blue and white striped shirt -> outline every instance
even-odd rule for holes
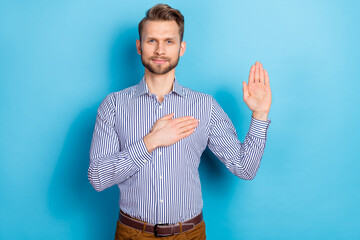
[[[180,85],[175,78],[172,91],[164,96],[164,100],[161,104],[155,95],[150,93],[144,77],[143,77],[139,84],[108,95],[99,106],[95,126],[90,153],[90,165],[88,171],[88,178],[94,188],[100,191],[117,184],[120,191],[120,206],[121,210],[133,217],[152,224],[182,222],[195,216],[201,212],[203,205],[198,167],[200,163],[200,157],[207,146],[225,165],[232,173],[241,178],[249,180],[254,178],[259,166],[265,146],[267,130],[271,120],[261,121],[252,118],[249,131],[243,143],[238,140],[237,134],[231,120],[212,96],[191,90]],[[150,154],[147,150],[143,140],[158,119],[170,113],[175,113],[175,117],[192,116],[200,120],[199,125],[194,133],[170,146],[157,148]]]

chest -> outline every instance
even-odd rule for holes
[[[199,100],[177,99],[166,99],[162,102],[151,99],[140,98],[133,101],[119,103],[116,109],[116,122],[115,126],[121,148],[125,148],[147,135],[151,130],[156,121],[166,115],[174,112],[174,118],[177,118],[187,116],[192,116],[200,121],[199,125],[194,133],[180,142],[184,143],[195,142],[201,146],[206,145],[208,134],[208,126],[211,107]]]

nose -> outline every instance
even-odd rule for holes
[[[165,44],[161,42],[159,42],[156,47],[155,52],[157,55],[161,55],[165,54]]]

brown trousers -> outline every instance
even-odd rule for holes
[[[204,220],[192,229],[186,232],[171,236],[165,237],[157,237],[152,233],[144,232],[140,230],[135,229],[125,225],[117,221],[117,226],[115,236],[115,240],[148,240],[152,239],[173,240],[204,240],[206,239],[205,228],[205,224]]]

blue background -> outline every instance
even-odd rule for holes
[[[208,150],[204,154],[200,168],[208,239],[360,239],[360,192],[359,123],[360,7],[359,1],[259,1],[203,1],[167,1],[171,6],[180,9],[186,19],[184,39],[187,43],[187,51],[180,61],[176,74],[182,85],[213,95],[232,119],[242,142],[248,129],[251,113],[242,99],[242,81],[247,81],[250,66],[258,59],[268,71],[273,93],[273,102],[270,116],[272,123],[269,129],[267,147],[258,173],[254,181],[245,181],[233,176]],[[155,1],[91,1],[87,0],[41,1],[0,0],[0,102],[1,106],[0,165],[0,239],[113,239],[118,211],[118,189],[113,187],[100,193],[93,190],[87,179],[88,155],[98,105],[107,94],[138,83],[143,74],[143,68],[135,47],[138,23]]]

